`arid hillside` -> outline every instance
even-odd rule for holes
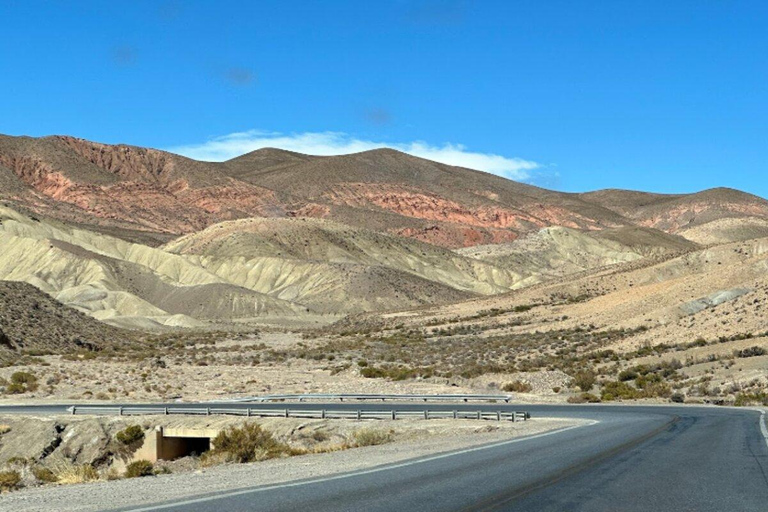
[[[4,361],[13,353],[15,357],[20,353],[32,354],[69,352],[81,350],[86,351],[96,351],[111,347],[119,346],[127,338],[126,333],[105,324],[58,302],[33,286],[23,283],[0,281],[0,361]]]
[[[252,217],[280,218],[312,217],[332,220],[355,227],[411,238],[448,248],[512,242],[521,235],[552,226],[591,230],[632,226],[651,227],[674,233],[724,219],[768,219],[768,202],[734,190],[716,189],[695,194],[670,196],[637,192],[605,190],[586,194],[572,194],[550,191],[478,171],[441,164],[388,149],[331,157],[317,157],[273,149],[262,149],[222,163],[200,162],[162,151],[123,145],[107,145],[64,136],[37,138],[0,136],[0,197],[20,209],[145,244],[156,245],[183,234],[193,233],[219,222]],[[733,236],[749,236],[746,230]]]
[[[137,329],[216,328],[245,323],[299,326],[326,325],[351,314],[440,306],[581,276],[631,263],[640,266],[728,243],[753,240],[768,235],[768,201],[735,190],[715,189],[685,196],[609,190],[577,195],[550,191],[478,171],[441,164],[387,149],[330,157],[311,156],[274,149],[262,149],[222,163],[200,162],[162,151],[122,145],[107,145],[65,136],[37,138],[0,136],[0,279],[30,283],[57,300],[112,325]]]
[[[577,383],[580,375],[589,374],[595,383],[584,386],[584,391],[600,390],[604,398],[667,398],[676,392],[694,399],[745,403],[764,400],[768,386],[768,325],[765,321],[768,304],[768,239],[763,238],[648,258],[551,279],[534,286],[508,293],[436,308],[352,317],[334,327],[343,340],[325,347],[355,347],[355,353],[368,360],[391,361],[381,369],[383,374],[433,372],[468,375],[523,372],[524,377],[535,380],[540,372],[563,371]],[[406,346],[412,340],[412,349],[404,353],[378,343],[376,337],[396,337]]]

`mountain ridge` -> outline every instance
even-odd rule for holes
[[[202,162],[161,150],[121,144],[109,145],[61,135],[39,138],[0,136],[0,198],[28,210],[85,226],[98,226],[130,240],[138,232],[164,239],[195,232],[220,222],[251,217],[316,217],[339,221],[348,225],[416,239],[447,248],[510,242],[525,234],[550,226],[599,230],[630,226],[653,227],[672,233],[725,218],[768,218],[768,202],[759,197],[729,189],[716,189],[689,194],[661,194],[615,190],[604,190],[578,194],[553,191],[474,170],[439,163],[385,148],[338,156],[314,156],[273,148],[263,148],[223,162]]]

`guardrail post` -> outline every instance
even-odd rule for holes
[[[123,406],[119,407],[118,414],[119,416],[123,416],[123,407],[121,407]]]
[[[396,410],[392,410],[391,414],[391,418],[392,420],[396,420]]]
[[[327,410],[323,409],[321,411],[321,419],[325,419],[326,417],[326,411]]]
[[[211,413],[210,407],[206,408],[206,415],[210,415]]]
[[[361,410],[358,409],[356,412],[357,416],[357,420],[361,420],[361,416],[362,416]]]
[[[169,410],[168,407],[164,407],[164,414],[167,415],[169,414]]]
[[[286,408],[284,411],[284,417],[287,418],[289,417],[289,409]]]
[[[251,410],[252,409],[248,408],[247,407],[246,412],[247,417],[250,417],[251,415]]]
[[[477,420],[480,420],[481,418],[481,411],[477,411],[476,416],[477,414]]]
[[[512,422],[515,422],[516,420],[517,412],[513,412],[511,416]]]
[[[429,412],[430,411],[426,410],[424,412],[424,419],[427,420],[429,419]]]
[[[457,410],[453,410],[453,419],[458,419],[458,412]]]
[[[71,409],[71,414],[74,415],[76,414],[76,406],[73,405]]]

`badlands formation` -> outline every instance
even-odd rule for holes
[[[551,191],[477,171],[436,163],[387,149],[324,158],[265,148],[222,163],[200,162],[154,149],[100,144],[70,137],[4,137],[0,137],[0,357],[5,364],[50,376],[50,384],[29,392],[35,397],[135,397],[144,399],[199,398],[278,391],[503,389],[550,400],[672,399],[751,403],[766,397],[768,277],[768,201],[746,193],[724,188],[678,195],[612,190],[573,194]]]

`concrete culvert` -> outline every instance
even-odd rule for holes
[[[172,460],[191,455],[199,455],[210,450],[212,446],[211,440],[218,435],[219,429],[197,429],[156,427],[154,431],[148,434],[143,445],[134,455],[134,460],[146,460],[153,462],[160,460]]]

